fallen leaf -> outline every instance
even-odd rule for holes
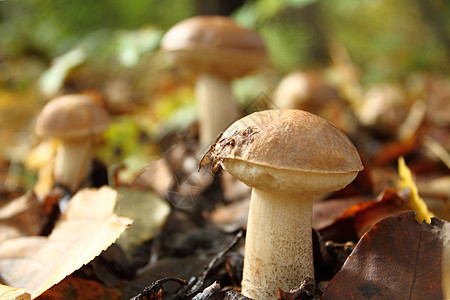
[[[51,162],[56,154],[58,145],[58,139],[46,139],[40,143],[30,150],[25,158],[23,163],[26,168],[35,171],[48,164]]]
[[[283,291],[282,289],[278,288],[278,292],[277,299],[282,300],[297,300],[306,299],[317,300],[321,299],[322,293],[315,281],[309,277],[305,277],[302,281],[298,287],[294,288],[287,292]]]
[[[403,212],[397,215],[387,218],[378,223],[363,236],[344,264],[342,268],[330,282],[322,298],[326,299],[443,299],[443,288],[449,285],[448,273],[450,268],[448,259],[450,223],[437,218],[432,218],[431,223],[418,223],[415,219],[415,212]]]
[[[12,238],[39,234],[46,220],[44,202],[39,200],[34,193],[29,192],[17,198],[12,200],[0,208],[0,242]]]
[[[156,235],[164,224],[171,210],[170,205],[156,194],[152,192],[143,190],[139,190],[135,188],[128,188],[122,187],[118,189],[118,202],[114,210],[118,214],[122,216],[133,218],[133,224],[121,236],[117,241],[126,254],[127,254],[131,257],[133,251],[136,246],[155,237]]]
[[[34,171],[38,173],[38,179],[33,188],[34,192],[39,196],[43,198],[46,195],[50,193],[53,187],[54,183],[54,179],[53,172],[56,154],[58,143],[56,139],[46,139],[38,145],[29,151],[29,152],[25,158],[24,163],[25,168]]]
[[[319,227],[318,229],[324,240],[332,240],[336,242],[358,241],[361,236],[375,224],[386,217],[391,216],[408,209],[407,200],[399,195],[394,189],[385,189],[377,198],[375,201],[361,202],[355,204],[349,207],[332,223],[324,227]]]
[[[31,295],[35,298],[68,275],[93,259],[116,240],[132,221],[127,218],[119,217],[112,213],[116,200],[117,192],[107,186],[99,189],[82,189],[70,201],[66,211],[51,233],[48,237],[35,236],[6,240],[0,244],[0,273],[7,284],[16,287],[27,288]]]
[[[416,218],[417,222],[422,222],[424,221],[429,224],[431,222],[431,218],[434,215],[429,211],[427,206],[423,199],[419,196],[417,187],[412,177],[412,174],[410,170],[407,166],[403,157],[399,157],[398,162],[398,175],[399,173],[398,188],[401,190],[405,189],[409,189],[409,206],[417,213]]]
[[[338,218],[342,216],[346,210],[355,205],[359,205],[361,203],[373,202],[373,197],[359,196],[355,197],[334,198],[320,201],[314,202],[313,207],[313,213],[312,224],[313,228],[320,229],[327,228],[325,227],[330,226],[338,220]]]
[[[68,276],[62,281],[57,285],[54,286],[50,289],[41,294],[39,298],[41,300],[64,299],[76,300],[95,299],[121,299],[123,298],[120,291],[117,289],[105,286],[95,281],[85,279],[71,276]]]
[[[378,152],[373,162],[374,166],[378,167],[382,167],[387,165],[396,160],[400,156],[405,156],[419,149],[420,145],[417,139],[413,137],[407,140],[389,142],[384,144]]]
[[[432,179],[428,178],[417,181],[417,185],[418,189],[426,202],[428,207],[436,214],[436,216],[447,221],[450,221],[450,176],[441,176],[443,177],[434,178]]]
[[[31,295],[25,291],[27,291],[27,290],[23,288],[16,288],[0,284],[0,299],[5,300],[26,300],[31,299]]]

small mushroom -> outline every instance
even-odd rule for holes
[[[364,95],[364,101],[361,106],[360,105],[356,111],[356,116],[362,125],[369,128],[379,135],[384,136],[391,136],[396,134],[401,124],[405,121],[410,105],[408,105],[408,100],[405,96],[401,87],[394,84],[378,84],[368,89]]]
[[[338,98],[338,92],[327,82],[324,73],[316,70],[304,71],[297,70],[291,72],[281,79],[273,94],[276,108],[289,109],[301,109],[316,114],[320,114],[330,103],[335,102]]]
[[[239,110],[234,102],[230,85],[231,79],[244,76],[256,69],[266,62],[267,55],[265,46],[259,35],[252,31],[239,26],[228,17],[220,16],[197,16],[185,20],[175,25],[166,33],[161,42],[161,46],[173,63],[198,76],[196,83],[196,96],[199,113],[200,145],[204,147],[216,139],[217,135],[239,117]]]
[[[245,296],[255,299],[276,299],[278,286],[283,290],[289,290],[299,285],[303,278],[307,276],[314,278],[311,219],[314,196],[323,194],[343,188],[352,181],[363,167],[359,155],[352,143],[340,130],[324,119],[302,110],[270,110],[253,113],[237,121],[226,130],[209,152],[214,172],[221,167],[252,188],[246,237],[242,292]]]
[[[93,138],[101,133],[109,126],[110,120],[108,113],[100,106],[87,96],[79,94],[72,94],[58,97],[52,100],[46,104],[38,117],[36,124],[35,131],[38,136],[45,138],[51,137],[59,140],[54,169],[54,174],[55,182],[69,188],[73,193],[77,190],[85,176],[90,172],[91,166],[91,150],[93,142]]]

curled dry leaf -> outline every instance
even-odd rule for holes
[[[48,237],[26,237],[7,240],[0,244],[0,273],[5,282],[13,287],[27,288],[31,295],[35,298],[68,275],[93,259],[113,243],[132,221],[127,218],[119,217],[112,213],[116,200],[117,192],[107,186],[99,189],[85,189],[78,192],[71,200],[66,211],[52,232]]]
[[[278,288],[278,292],[277,299],[282,300],[299,300],[303,299],[320,300],[322,295],[322,291],[319,288],[314,279],[309,277],[305,277],[302,281],[298,287],[294,288],[287,292],[284,291]]]
[[[420,223],[416,221],[414,212],[404,212],[385,219],[378,223],[363,236],[352,253],[348,258],[342,268],[330,282],[324,294],[323,299],[445,299],[450,295],[444,290],[450,285],[448,273],[450,269],[448,253],[450,249],[449,241],[450,223],[437,218],[432,218],[430,225],[424,222]]]
[[[391,216],[408,209],[408,200],[400,195],[393,189],[387,189],[383,190],[375,201],[364,201],[354,204],[349,207],[337,218],[332,223],[322,227],[317,227],[324,240],[331,240],[345,243],[347,241],[351,240],[356,242],[361,236],[375,224],[385,218]]]

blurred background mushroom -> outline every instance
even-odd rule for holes
[[[338,101],[338,92],[327,80],[326,75],[323,71],[315,70],[306,71],[296,70],[289,73],[281,79],[274,91],[274,104],[278,107],[284,109],[301,109],[316,114],[320,114],[325,107],[333,102]]]
[[[233,78],[242,77],[263,66],[267,58],[265,45],[257,33],[239,26],[228,17],[220,16],[197,16],[185,20],[175,25],[166,33],[161,42],[161,46],[173,64],[197,76],[196,83],[196,96],[199,119],[199,146],[204,147],[212,143],[220,132],[241,115],[239,108],[233,99],[230,82]]]
[[[102,107],[89,97],[81,94],[72,94],[58,97],[52,100],[45,105],[38,117],[36,122],[35,133],[42,138],[53,138],[58,140],[55,164],[53,173],[55,182],[67,188],[73,193],[78,189],[82,182],[90,172],[92,165],[91,154],[93,145],[96,137],[102,133],[110,124],[110,118],[107,112]]]
[[[387,136],[395,136],[399,128],[407,116],[410,105],[400,86],[393,84],[379,84],[371,87],[364,94],[364,101],[356,112],[358,118],[360,123],[374,131],[377,134]]]
[[[352,132],[352,119],[349,104],[344,101],[339,94],[338,87],[326,70],[312,69],[310,70],[295,70],[282,77],[273,92],[273,108],[290,109],[299,109],[307,111],[322,117],[330,121],[341,129],[347,132]]]

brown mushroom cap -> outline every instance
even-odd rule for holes
[[[267,58],[266,48],[259,35],[252,31],[239,26],[228,17],[220,16],[196,16],[180,22],[174,26],[166,33],[161,42],[162,49],[171,54],[176,63],[185,67],[194,72],[215,74],[226,79],[243,76],[264,64]]]
[[[96,135],[104,131],[110,125],[110,118],[106,110],[101,107],[87,96],[78,94],[71,94],[58,97],[52,100],[45,105],[38,118],[36,124],[35,131],[37,135],[45,137],[51,136],[52,137],[69,139],[72,138],[78,138],[92,135]]]
[[[268,110],[251,114],[237,121],[226,130],[214,147],[212,151],[213,164],[220,164],[230,173],[248,185],[263,190],[276,190],[288,193],[303,192],[317,194],[325,193],[342,188],[352,181],[356,175],[363,167],[357,151],[349,139],[336,127],[324,119],[303,110]]]

